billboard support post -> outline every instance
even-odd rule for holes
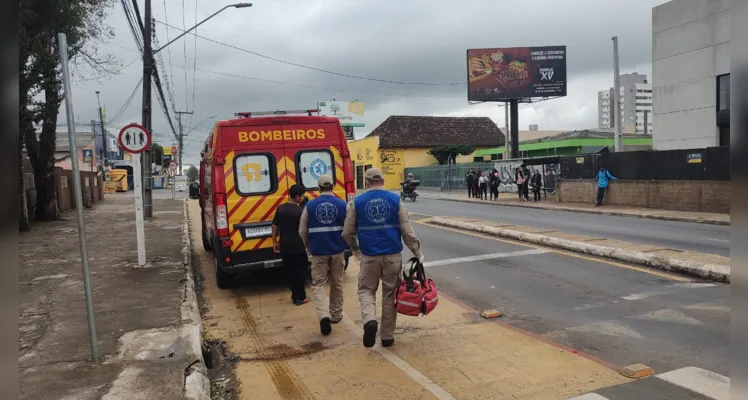
[[[623,118],[621,118],[620,98],[619,67],[618,42],[618,37],[613,35],[612,39],[613,43],[614,69],[614,110],[613,114],[615,119],[614,126],[614,146],[615,152],[619,152],[623,151],[623,147],[621,135],[621,125],[623,122]]]
[[[505,117],[505,131],[504,129],[505,137],[505,142],[504,146],[505,148],[504,155],[503,159],[508,159],[511,153],[510,152],[509,146],[511,142],[510,138],[509,123],[509,103],[504,101]]]
[[[519,158],[519,142],[518,133],[519,129],[518,118],[518,107],[519,103],[517,99],[513,99],[509,101],[510,109],[510,125],[511,123],[510,132],[510,140],[511,146],[510,159]]]

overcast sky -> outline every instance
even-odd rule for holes
[[[593,128],[597,125],[597,92],[613,85],[611,36],[619,36],[621,73],[639,72],[651,76],[651,9],[664,0],[474,0],[470,2],[428,0],[257,0],[252,8],[228,9],[198,28],[198,35],[273,58],[348,75],[403,82],[426,82],[440,85],[395,84],[344,77],[285,64],[188,35],[161,52],[177,111],[194,111],[194,115],[185,117],[185,125],[192,128],[211,116],[231,118],[234,112],[314,108],[317,100],[360,101],[366,103],[365,128],[356,128],[356,137],[364,136],[390,115],[488,116],[504,127],[504,111],[495,104],[468,105],[466,94],[466,48],[567,45],[568,97],[520,107],[520,130],[537,123],[540,130],[566,130]],[[125,66],[118,75],[99,80],[80,81],[81,77],[74,77],[73,96],[77,120],[86,121],[96,117],[96,89],[111,120],[122,109],[142,75],[142,64],[119,1],[106,18],[117,35],[105,48]],[[162,22],[181,28],[184,20],[188,28],[231,1],[166,0],[153,2],[153,13],[161,46],[181,31],[166,27]],[[208,119],[186,137],[185,164],[198,163],[200,146],[215,119]],[[170,127],[154,95],[153,125],[157,143],[172,145]],[[132,101],[110,127],[116,130],[129,122],[140,122],[142,92],[138,89]],[[59,123],[65,123],[63,106]]]

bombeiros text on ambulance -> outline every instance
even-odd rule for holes
[[[238,132],[238,138],[239,142],[279,141],[284,140],[290,141],[297,140],[321,140],[326,138],[325,130],[321,128],[320,129],[296,130],[284,130],[252,131],[248,132],[242,131]]]

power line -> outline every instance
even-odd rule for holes
[[[197,68],[196,64],[197,58],[197,35],[194,38],[193,51],[194,49],[193,64],[193,80],[192,103],[192,108],[194,112],[195,106],[196,84],[196,73],[195,69]],[[197,16],[197,0],[195,0],[195,13],[194,19],[195,33],[197,33],[197,27],[198,23]],[[193,114],[191,114],[189,118],[189,124],[191,125],[193,122]]]
[[[196,33],[190,32],[190,34],[207,41],[248,53],[253,55],[273,61],[285,64],[307,69],[338,76],[355,79],[402,85],[440,86],[450,86],[465,85],[467,82],[441,83],[417,82],[412,82],[396,81],[376,78],[359,76],[336,72],[283,60],[279,59],[236,46],[198,35]],[[165,25],[174,29],[180,30],[180,28],[175,27],[167,23],[156,20],[156,22]],[[181,29],[183,33],[186,30]]]
[[[329,91],[334,92],[357,93],[373,95],[377,95],[399,97],[437,98],[441,98],[444,96],[432,96],[413,93],[389,92],[378,92],[366,90],[330,88],[285,82],[236,74],[222,72],[199,68],[194,71],[202,72],[224,76],[244,79],[268,83],[305,88],[309,89]],[[190,67],[182,65],[171,64],[170,66],[175,68],[190,69]]]
[[[169,76],[167,82],[167,92],[169,91],[168,86],[169,80],[172,87],[174,86],[173,73],[172,69],[169,69]],[[166,0],[163,1],[164,11],[164,17],[166,22],[168,22],[167,17],[168,14]],[[169,63],[173,62],[172,61],[170,47],[167,46],[166,50]],[[171,92],[171,100],[173,107],[173,111],[176,111],[176,107],[173,98],[173,92]],[[164,30],[166,31],[167,43],[171,42],[169,35],[169,29],[167,28]],[[158,43],[156,48],[160,48]]]
[[[110,124],[117,120],[118,118],[122,116],[129,106],[134,98],[143,81],[143,79],[141,78],[134,89],[131,94],[128,98],[125,103],[120,109],[115,116],[108,121]]]
[[[188,110],[188,83],[187,70],[184,71],[185,95],[185,110]],[[186,31],[186,23],[185,0],[182,0],[182,16],[183,26],[182,31]],[[184,65],[187,65],[187,49],[186,40],[183,40],[183,51]]]

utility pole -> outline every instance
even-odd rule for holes
[[[152,133],[151,80],[153,73],[153,56],[166,47],[226,9],[231,8],[248,8],[253,5],[250,3],[240,3],[227,5],[209,16],[191,28],[186,30],[176,37],[164,45],[157,49],[152,49],[152,33],[153,25],[151,0],[144,0],[144,21],[143,44],[143,86],[142,115],[142,126],[150,133]],[[151,166],[152,152],[150,148],[142,153],[143,175],[143,199],[144,217],[149,218],[152,216],[152,170]]]
[[[185,136],[183,132],[182,115],[192,115],[194,112],[180,111],[176,111],[177,116],[179,133],[178,134],[178,142],[177,146],[178,150],[178,175],[182,175],[182,166],[183,144],[183,137]]]
[[[100,93],[97,89],[96,93],[97,97],[97,101],[99,109],[99,117],[101,130],[102,134],[102,138],[103,160],[103,165],[104,167],[108,166],[108,159],[109,155],[108,150],[107,136],[104,123],[103,111],[101,105],[99,95]]]
[[[614,136],[615,152],[623,152],[623,146],[621,134],[621,125],[624,121],[621,117],[622,112],[620,105],[619,59],[618,50],[618,36],[612,36],[613,45],[614,67],[614,115],[615,120],[614,125]]]
[[[151,107],[152,93],[151,85],[153,72],[152,29],[152,13],[151,0],[144,0],[144,21],[143,44],[143,84],[142,91],[143,95],[142,106],[142,126],[150,133],[152,133],[152,111]],[[144,151],[141,156],[141,163],[143,167],[142,176],[143,204],[144,218],[152,218],[152,169],[151,165],[152,153],[150,148]]]

